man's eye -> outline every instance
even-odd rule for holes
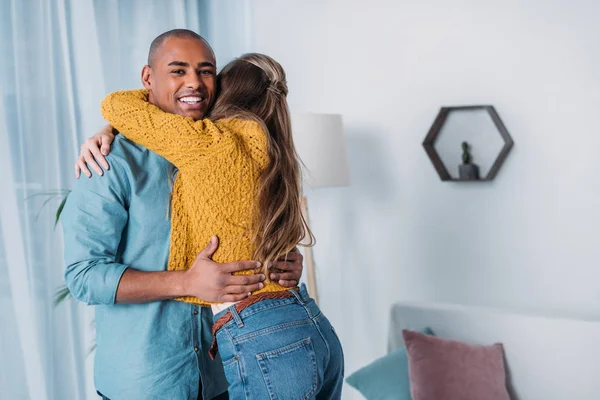
[[[202,70],[201,69],[200,74],[205,75],[213,75],[213,71],[211,70]]]
[[[184,74],[184,70],[180,69],[175,70],[171,71],[171,72],[175,74],[180,75]]]

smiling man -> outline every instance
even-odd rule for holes
[[[169,299],[184,296],[193,296],[211,302],[229,302],[238,301],[260,288],[265,277],[261,275],[233,276],[233,272],[254,268],[257,262],[249,260],[217,265],[210,258],[218,246],[210,243],[189,269],[182,271],[167,271],[170,237],[170,197],[175,169],[163,158],[128,140],[122,135],[117,135],[108,158],[111,167],[103,178],[78,179],[62,213],[66,267],[65,278],[70,291],[76,299],[95,306],[97,343],[94,374],[96,389],[103,398],[112,400],[173,399],[227,399],[227,385],[220,359],[211,361],[207,353],[212,340],[212,314],[210,309]],[[216,97],[216,65],[214,53],[206,41],[195,33],[187,30],[175,30],[164,33],[155,39],[150,47],[148,63],[142,70],[142,81],[149,93],[149,101],[165,111],[197,119],[204,118]],[[290,271],[279,283],[293,287],[300,278],[302,258],[296,255],[292,262],[277,262],[275,268]]]
[[[171,35],[167,32],[155,39],[150,48],[147,65],[142,69],[142,82],[149,91],[149,101],[165,111],[190,117],[196,120],[203,118],[214,101],[216,89],[216,65],[215,56],[212,49],[204,39],[184,36]],[[204,46],[198,46],[199,40]],[[194,57],[189,57],[190,53],[194,53]]]

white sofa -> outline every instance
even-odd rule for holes
[[[390,350],[403,345],[401,332],[403,328],[419,330],[429,326],[437,336],[476,344],[488,344],[500,342],[504,345],[509,383],[509,387],[513,400],[600,400],[600,321],[560,318],[520,314],[492,309],[443,304],[425,303],[400,303],[392,306],[389,339]]]

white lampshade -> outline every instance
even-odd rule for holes
[[[295,145],[298,153],[304,165],[304,184],[312,188],[342,186],[349,185],[349,175],[341,114],[292,114],[292,131]]]

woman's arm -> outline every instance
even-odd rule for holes
[[[106,125],[93,136],[87,139],[82,145],[80,150],[80,154],[75,163],[75,175],[77,179],[79,179],[82,171],[89,179],[92,175],[88,167],[92,168],[98,175],[103,176],[103,168],[108,171],[110,168],[105,156],[109,154],[111,145],[115,137],[115,133],[113,127],[110,125]]]
[[[210,121],[206,119],[197,121],[183,116],[165,112],[147,101],[147,90],[131,90],[111,93],[103,100],[101,108],[103,117],[122,134],[133,141],[164,157],[178,167],[188,159],[191,154],[198,155],[199,152],[205,152],[213,142],[213,135],[219,133],[218,128]]]

